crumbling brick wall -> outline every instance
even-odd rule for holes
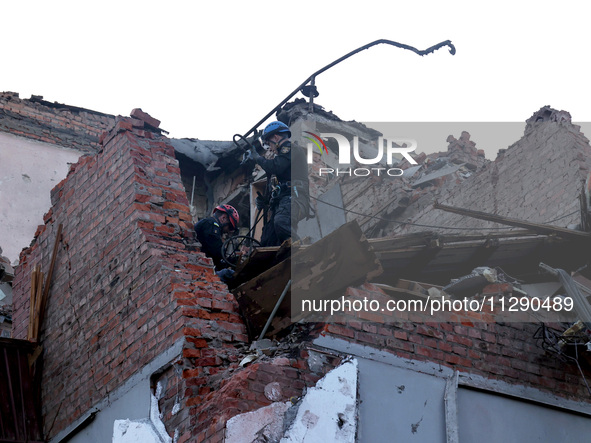
[[[323,334],[383,350],[406,359],[434,362],[465,373],[477,375],[490,379],[498,379],[510,384],[530,387],[572,400],[588,402],[590,394],[586,384],[591,376],[590,366],[586,359],[580,359],[581,372],[574,358],[560,357],[543,349],[534,336],[541,323],[528,315],[520,314],[524,321],[509,321],[485,310],[481,312],[454,313],[450,317],[453,321],[442,321],[426,312],[415,311],[391,313],[385,312],[360,312],[354,316],[348,315],[332,323],[325,325]],[[391,298],[378,286],[369,283],[356,288],[348,288],[347,293],[351,300],[378,300],[383,307]],[[492,284],[481,291],[487,296],[511,296],[510,285]],[[566,329],[563,324],[551,323],[546,326],[555,328],[560,334]]]
[[[421,187],[412,186],[412,178],[406,177],[390,177],[383,171],[378,175],[364,177],[346,176],[340,177],[340,181],[344,207],[348,210],[347,215],[347,221],[356,220],[364,232],[371,237],[379,237],[392,230],[392,225],[399,227],[400,223],[392,223],[387,220],[397,220],[404,221],[411,218],[427,206],[432,204],[434,198],[452,186],[463,182],[463,178],[457,174],[450,174],[436,179],[427,186]],[[467,132],[463,132],[458,140],[450,135],[447,140],[449,144],[447,151],[427,155],[423,153],[415,156],[415,161],[428,171],[430,166],[440,161],[459,165],[464,164],[466,169],[470,171],[480,170],[490,162],[485,159],[484,151],[476,149],[476,144],[470,140],[470,136]],[[414,166],[404,159],[395,167],[405,170]]]
[[[544,108],[527,121],[528,125],[525,136],[499,155],[496,160],[482,171],[463,182],[445,189],[438,197],[440,203],[538,223],[546,223],[566,226],[580,221],[579,208],[579,196],[591,166],[591,146],[579,127],[564,119],[535,121],[548,110]],[[411,221],[423,225],[434,225],[452,228],[459,227],[500,227],[496,224],[446,212],[428,207]],[[400,229],[393,228],[394,234],[425,229],[420,227],[406,226]]]
[[[8,92],[1,92],[0,97],[0,131],[2,131],[36,140],[80,150],[87,153],[96,152],[99,148],[99,138],[102,133],[112,127],[116,121],[114,116],[86,109],[44,101],[41,97],[34,96],[30,99],[20,99],[18,93]]]
[[[339,364],[341,359],[335,356],[328,359],[321,369],[312,370],[307,363],[308,351],[303,349],[295,355],[280,355],[270,358],[264,356],[243,368],[232,369],[223,374],[219,389],[208,392],[209,388],[201,388],[203,396],[190,398],[187,403],[195,406],[197,413],[194,418],[193,434],[197,443],[206,442],[222,442],[227,420],[237,415],[267,406],[274,402],[296,401],[304,394],[307,387],[312,387],[327,372]]]
[[[63,227],[41,338],[44,363],[42,394],[45,437],[51,438],[72,423],[152,360],[179,340],[183,340],[183,353],[175,363],[181,371],[182,413],[165,422],[171,435],[175,428],[184,442],[191,437],[191,423],[196,412],[185,404],[186,389],[197,391],[189,397],[199,399],[201,386],[209,383],[209,377],[238,363],[237,354],[247,338],[235,301],[213,271],[212,263],[195,246],[187,198],[182,186],[174,150],[165,137],[144,129],[142,120],[121,118],[113,130],[102,137],[103,151],[97,155],[83,157],[71,169],[67,177],[52,192],[52,207],[39,228],[33,245],[21,254],[21,263],[16,270],[14,285],[14,338],[26,338],[29,315],[30,280],[33,267],[38,264],[47,272],[58,225]],[[177,389],[177,383],[170,383],[168,389]]]

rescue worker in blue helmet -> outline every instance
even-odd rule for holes
[[[262,246],[276,246],[281,244],[289,238],[298,239],[297,232],[297,225],[299,221],[309,216],[309,188],[308,171],[305,152],[302,147],[290,141],[291,131],[287,125],[279,121],[274,121],[265,127],[261,136],[261,140],[264,146],[268,146],[268,150],[273,154],[273,158],[266,158],[258,154],[255,148],[251,148],[248,155],[267,173],[267,184],[266,195],[257,197],[256,201],[258,209],[270,210],[270,215],[263,228],[261,242]]]

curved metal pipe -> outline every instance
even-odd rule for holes
[[[362,51],[379,44],[388,44],[403,49],[409,50],[421,56],[427,55],[445,46],[449,46],[449,51],[453,56],[456,51],[454,46],[449,39],[423,50],[419,50],[411,46],[390,40],[383,39],[379,39],[358,48],[350,52],[315,72],[310,76],[258,122],[245,134],[241,137],[246,138],[255,132],[258,127],[263,123],[274,113],[286,103],[304,87],[309,83],[314,83],[315,77],[352,56]]]

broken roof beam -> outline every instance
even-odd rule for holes
[[[588,302],[586,297],[579,291],[579,287],[584,286],[572,278],[567,272],[562,269],[557,268],[553,268],[541,262],[538,267],[558,278],[559,281],[569,297],[573,300],[574,305],[574,309],[578,316],[583,322],[587,328],[591,328],[591,307]]]
[[[527,230],[512,230],[510,231],[495,232],[484,234],[440,234],[430,231],[425,231],[401,235],[389,238],[373,238],[368,240],[372,247],[375,253],[379,253],[383,251],[399,250],[406,247],[423,246],[433,239],[437,238],[441,240],[445,245],[484,241],[498,239],[503,240],[517,238],[528,238],[540,236],[540,234]]]
[[[403,277],[411,280],[420,275],[422,270],[433,260],[443,248],[444,244],[440,239],[434,238],[429,242],[424,249],[417,253],[413,259],[409,260],[408,264],[398,273],[398,277]]]
[[[493,238],[488,238],[481,246],[477,247],[473,254],[468,261],[468,263],[457,274],[466,274],[471,272],[475,267],[480,266],[484,266],[497,250],[500,244],[499,239]],[[537,249],[541,248],[541,245],[538,245]]]
[[[255,340],[260,334],[286,285],[290,278],[291,272],[291,259],[288,258],[255,277],[232,290],[240,307],[242,315],[245,320],[250,340]],[[287,297],[280,305],[270,325],[267,336],[273,336],[280,332],[283,328],[291,322],[290,297]]]
[[[591,233],[584,232],[567,229],[544,224],[534,223],[521,220],[491,214],[479,211],[464,209],[441,204],[436,201],[434,204],[434,209],[440,209],[445,211],[493,222],[515,227],[523,228],[540,234],[549,235],[557,235],[571,239],[591,239]]]
[[[236,266],[234,278],[228,283],[230,290],[239,286],[264,272],[289,257],[292,250],[290,239],[284,242],[281,246],[263,247],[256,248],[250,256],[245,260],[241,262]]]
[[[344,295],[347,287],[358,285],[381,274],[383,270],[380,263],[356,222],[349,222],[315,243],[299,250],[271,268],[243,283],[232,291],[238,302],[246,322],[250,338],[256,338],[260,333],[288,281],[292,278],[292,285],[287,297],[280,306],[270,325],[269,336],[274,336],[293,321],[317,321],[318,317],[309,317],[307,313],[301,311],[301,300],[322,300],[335,299]],[[282,257],[281,247],[276,254]],[[239,272],[243,273],[247,270],[246,266]]]
[[[394,249],[401,249],[416,246],[423,246],[435,239],[439,237],[437,233],[430,231],[423,231],[421,232],[412,233],[390,238],[386,238],[368,239],[373,251],[377,253]]]

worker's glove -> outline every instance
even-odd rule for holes
[[[242,165],[250,161],[253,161],[254,163],[254,159],[252,154],[252,150],[247,150],[243,155]]]
[[[261,210],[265,209],[268,205],[266,200],[259,192],[258,195],[255,200],[256,208],[260,210]]]
[[[248,158],[254,160],[252,161],[258,162],[261,157],[256,150],[257,149],[252,148],[248,150],[247,154]]]
[[[260,136],[257,136],[255,132],[255,136],[251,144],[252,146],[255,150],[263,148],[263,145],[261,141]]]

